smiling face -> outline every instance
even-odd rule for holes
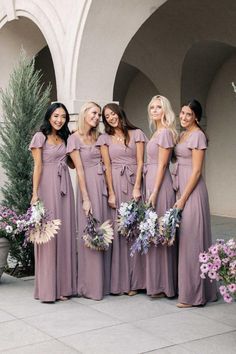
[[[66,114],[65,110],[61,107],[56,109],[55,110],[52,114],[49,120],[51,126],[53,131],[56,132],[60,130],[62,128],[66,121]]]
[[[106,108],[104,112],[104,114],[106,121],[111,127],[116,128],[120,126],[120,119],[118,115],[109,108]]]
[[[161,100],[157,98],[158,99],[153,100],[150,106],[149,111],[150,119],[154,121],[155,122],[161,121],[164,116],[164,111],[163,109]]]
[[[196,118],[195,114],[191,109],[189,106],[183,106],[180,112],[180,116],[179,114],[180,119],[180,123],[182,127],[186,129],[190,129],[198,125],[196,123]]]
[[[86,114],[84,120],[85,124],[86,124],[91,128],[96,128],[98,126],[100,119],[101,115],[101,111],[100,108],[94,105],[94,106],[89,108],[86,112]]]

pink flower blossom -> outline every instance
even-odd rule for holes
[[[226,294],[224,294],[223,298],[225,302],[230,303],[234,300],[233,299],[227,292]]]
[[[230,284],[227,286],[228,290],[232,293],[236,292],[236,284],[232,283],[233,284]]]
[[[206,263],[209,259],[209,257],[206,252],[202,252],[204,253],[200,253],[199,258],[199,262],[204,263]]]
[[[204,273],[201,273],[200,276],[202,279],[206,279],[206,277]]]
[[[207,273],[209,270],[209,265],[204,263],[200,266],[200,269],[202,273]]]
[[[218,246],[216,245],[214,245],[209,248],[209,249],[212,255],[214,255],[218,254]]]
[[[224,295],[227,293],[227,289],[226,286],[223,285],[219,287],[220,294],[223,296]]]
[[[217,276],[216,271],[212,270],[211,269],[208,273],[209,278],[212,279],[217,279]]]

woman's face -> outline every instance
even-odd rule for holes
[[[101,111],[99,107],[95,106],[94,106],[90,108],[89,108],[86,113],[85,119],[85,123],[86,123],[92,128],[96,128],[98,126],[100,119],[101,115]]]
[[[164,113],[161,101],[157,97],[152,103],[149,109],[150,118],[154,121],[158,121],[162,119],[164,117]]]
[[[51,124],[52,128],[54,131],[58,131],[62,128],[66,121],[66,114],[65,110],[61,107],[59,107],[53,112],[49,120],[50,124]]]
[[[107,122],[111,127],[115,128],[119,127],[120,119],[118,115],[110,109],[108,108],[106,108],[104,114],[105,118]]]
[[[196,125],[196,118],[195,114],[191,109],[189,106],[183,106],[180,112],[180,116],[179,114],[180,119],[180,123],[183,128],[188,129],[189,129]]]

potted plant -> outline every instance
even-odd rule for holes
[[[7,259],[11,241],[14,242],[14,238],[17,228],[17,214],[12,210],[4,206],[0,206],[0,279],[7,263]]]

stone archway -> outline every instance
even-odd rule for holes
[[[75,49],[75,53],[79,53],[71,85],[74,89],[75,99],[73,103],[74,111],[78,111],[81,103],[87,100],[92,99],[102,104],[113,99],[113,89],[117,70],[125,49],[133,36],[144,22],[166,1],[164,0],[148,0],[139,2],[135,8],[133,1],[123,1],[95,0],[97,1],[87,2],[87,8],[85,12],[86,20],[84,26],[81,40]]]

